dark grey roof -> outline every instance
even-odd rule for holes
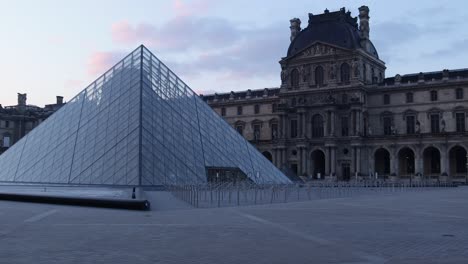
[[[267,95],[268,96],[275,96],[279,94],[280,88],[263,88],[265,89],[260,89],[243,91],[238,91],[234,92],[234,99],[244,99],[247,97],[247,93],[250,91],[250,94],[251,98],[262,98],[264,94],[265,96],[265,91],[266,89]],[[215,99],[215,98],[221,101],[225,100],[229,100],[230,96],[231,96],[231,92],[226,92],[228,93],[218,93],[206,95],[200,95],[204,101],[211,101]]]
[[[444,71],[448,79],[455,79],[460,78],[464,79],[468,78],[468,69],[455,69],[451,70],[437,71],[429,72],[424,72],[416,73],[401,75],[401,84],[410,83],[418,83],[420,76],[425,79],[423,80],[425,81],[438,80],[442,80],[444,76]],[[385,78],[383,82],[378,84],[382,86],[387,85],[395,85],[395,77],[391,77],[389,78]]]
[[[344,7],[340,11],[330,12],[325,11],[325,13],[317,15],[309,15],[309,23],[307,27],[301,31],[291,43],[288,50],[287,57],[292,56],[303,50],[315,42],[319,41],[348,49],[356,49],[361,48],[359,31],[356,17],[351,17],[350,12],[345,12]],[[371,42],[370,49],[368,52],[378,59],[378,55],[376,49]]]

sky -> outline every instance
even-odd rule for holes
[[[114,64],[142,43],[147,47],[195,91],[203,94],[275,87],[280,86],[280,67],[278,61],[285,56],[290,42],[289,19],[299,17],[306,27],[309,13],[318,14],[325,10],[336,11],[344,7],[356,17],[361,4],[370,7],[370,37],[387,67],[386,76],[449,69],[468,68],[468,0],[372,1],[297,0],[293,1],[217,0],[69,0],[65,1],[53,0],[0,0],[0,102],[3,106],[16,105],[17,93],[28,93],[28,104],[41,106],[55,102],[55,95],[64,96],[66,101],[72,98]]]

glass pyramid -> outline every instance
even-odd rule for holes
[[[207,182],[210,168],[235,168],[252,181],[258,183],[290,183],[289,179],[285,176],[247,141],[232,128],[169,69],[144,46],[140,46],[76,96],[58,111],[0,156],[0,181],[5,182],[110,185],[125,185],[156,186],[172,184],[198,184]]]

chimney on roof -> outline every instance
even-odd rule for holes
[[[27,95],[25,92],[24,94],[18,93],[17,102],[18,100],[18,106],[26,106]]]
[[[369,49],[369,34],[370,30],[369,25],[369,18],[370,20],[369,13],[369,8],[366,6],[361,6],[359,9],[359,26],[361,41],[361,45],[367,52]]]
[[[63,96],[56,96],[56,104],[59,105],[63,104]]]
[[[299,33],[301,30],[301,20],[298,18],[294,18],[290,20],[290,28],[291,32],[290,41],[292,42]]]

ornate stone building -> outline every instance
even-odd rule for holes
[[[468,140],[466,125],[468,106],[468,69],[448,70],[401,75],[385,78],[386,67],[369,37],[369,8],[363,5],[359,10],[359,21],[343,8],[335,12],[327,11],[318,15],[309,14],[308,25],[302,30],[300,20],[295,18],[290,21],[291,43],[287,51],[287,56],[281,59],[281,87],[202,96],[226,121],[253,143],[277,166],[292,176],[302,176],[317,179],[329,178],[339,180],[374,178],[419,180],[424,179],[465,181]]]
[[[27,95],[25,94],[18,94],[18,104],[14,106],[8,106],[4,107],[0,104],[0,155],[30,131],[57,110],[63,105],[63,97],[57,96],[56,104],[47,105],[43,108],[32,105],[26,105]]]

